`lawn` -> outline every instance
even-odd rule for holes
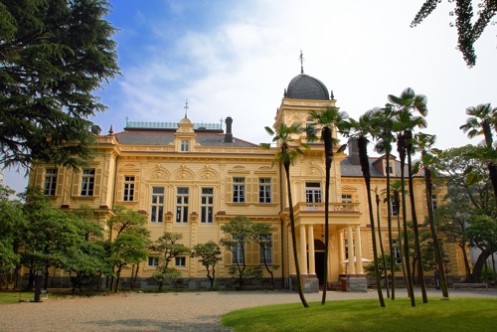
[[[34,293],[32,292],[12,292],[8,291],[10,292],[0,292],[0,304],[9,304],[16,303],[24,301],[29,301],[34,300]]]
[[[379,331],[383,332],[416,331],[448,331],[452,332],[461,331],[497,331],[497,300],[493,299],[461,298],[446,300],[434,298],[424,305],[419,299],[416,307],[412,307],[408,299],[387,300],[385,308],[380,308],[378,300],[344,301],[330,301],[323,305],[319,303],[311,303],[310,308],[303,308],[301,304],[290,304],[266,306],[240,310],[229,313],[223,316],[221,321],[224,325],[234,328],[236,332],[251,331],[351,331]]]

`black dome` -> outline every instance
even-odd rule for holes
[[[298,99],[326,100],[330,100],[328,91],[326,87],[322,82],[315,78],[304,74],[300,74],[291,80],[286,91],[285,97],[289,98]]]

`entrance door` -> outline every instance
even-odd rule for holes
[[[324,261],[325,253],[323,252],[315,252],[315,268],[318,280],[319,280],[319,285],[322,286],[324,285],[323,279],[324,271]]]
[[[323,275],[324,275],[324,271],[325,247],[323,242],[319,240],[315,240],[314,242],[315,252],[315,268],[318,280],[319,280],[319,284],[320,286],[324,286]]]

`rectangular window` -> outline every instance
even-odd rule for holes
[[[57,173],[57,169],[55,168],[47,168],[45,174],[44,191],[44,195],[49,196],[55,196],[56,192]]]
[[[437,205],[437,195],[433,194],[431,198],[432,200],[432,209],[435,210],[436,210],[438,206]]]
[[[269,178],[260,178],[259,181],[259,203],[271,203],[271,179]]]
[[[189,151],[189,141],[187,140],[183,140],[182,139],[180,148],[181,152],[185,152]]]
[[[95,171],[95,169],[91,168],[93,169],[84,169],[83,172],[82,177],[81,192],[81,196],[93,196],[94,192]]]
[[[177,194],[176,215],[176,222],[179,223],[187,223],[188,221],[188,198],[189,190],[188,188],[180,187],[182,188],[177,188]]]
[[[321,201],[321,192],[320,183],[306,183],[306,202],[309,203],[320,203]]]
[[[244,203],[245,201],[245,178],[233,178],[233,203]]]
[[[201,223],[213,223],[213,188],[202,188],[201,197]]]
[[[124,180],[123,197],[123,201],[125,201],[130,202],[134,200],[134,189],[135,183],[134,185],[135,177],[133,176],[124,176]]]
[[[153,223],[158,222],[158,223],[162,223],[163,222],[164,214],[164,188],[162,187],[154,187],[152,188],[151,211],[151,217],[150,221]]]
[[[353,204],[352,195],[350,194],[343,194],[341,195],[342,205],[344,210],[351,210],[352,208],[352,202]]]
[[[231,248],[232,254],[232,263],[238,265],[243,264],[244,262],[244,248],[243,243],[241,243],[236,237],[234,238],[233,239],[234,243]]]
[[[186,257],[182,256],[180,257],[175,257],[175,266],[180,267],[186,267]]]
[[[385,174],[390,173],[388,174],[393,174],[393,170],[392,166],[385,166]]]
[[[399,241],[398,240],[394,240],[392,241],[393,245],[392,247],[393,251],[393,258],[395,259],[395,263],[397,264],[401,264],[402,261],[401,252],[399,245]]]
[[[397,206],[397,202],[395,201],[395,197],[392,196],[391,201],[390,199],[391,211],[392,216],[397,216],[399,213],[399,207]]]
[[[151,256],[149,256],[148,259],[148,267],[157,267],[159,264],[159,257]]]
[[[273,261],[272,256],[272,235],[268,234],[269,235],[261,235],[260,238],[260,250],[259,261],[261,265],[267,264],[268,265],[272,265]]]

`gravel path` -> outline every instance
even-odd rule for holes
[[[27,302],[8,305],[0,305],[0,331],[203,331],[230,331],[219,324],[221,315],[237,309],[279,303],[299,303],[298,293],[283,291],[272,291],[236,292],[194,292],[153,294],[131,293],[85,298],[43,299],[43,303],[31,303]],[[377,298],[377,291],[371,291],[367,293],[352,293],[329,291],[326,298],[331,301],[337,300]],[[450,297],[492,297],[497,299],[497,290],[459,290],[450,292]],[[314,293],[305,295],[308,302],[320,301],[322,293]],[[430,291],[429,298],[440,297],[440,292]],[[398,297],[405,297],[405,292],[397,291]]]

